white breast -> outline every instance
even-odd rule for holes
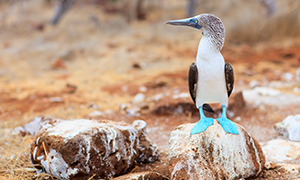
[[[221,103],[221,105],[227,106],[228,100],[226,85],[224,68],[225,64],[224,59],[220,51],[212,48],[210,42],[203,36],[199,44],[196,63],[198,70],[198,79],[196,97],[196,106],[199,107],[206,103]]]

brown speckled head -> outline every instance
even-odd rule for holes
[[[166,24],[177,25],[185,26],[189,26],[197,29],[201,29],[204,37],[208,38],[208,39],[216,49],[221,50],[224,44],[225,38],[225,29],[223,24],[221,20],[217,17],[211,14],[202,14],[195,16],[195,17],[177,20],[170,21],[166,22]]]
[[[219,50],[221,50],[224,44],[225,38],[225,28],[220,18],[217,17],[211,14],[201,14],[197,16],[194,17],[197,18],[199,21],[199,25],[203,27],[201,28],[204,37],[205,36],[213,39],[211,40],[214,41]]]

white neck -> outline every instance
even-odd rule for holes
[[[203,36],[200,41],[199,43],[197,55],[197,62],[198,60],[198,59],[205,60],[209,60],[213,58],[214,56],[219,55],[220,55],[220,51],[216,45],[215,44],[211,37]]]

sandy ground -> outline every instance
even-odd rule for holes
[[[1,25],[0,44],[0,165],[0,177],[13,179],[26,178],[31,179],[35,174],[23,168],[31,167],[27,158],[32,136],[11,135],[10,129],[27,123],[37,116],[52,117],[66,119],[83,118],[104,119],[131,122],[136,119],[143,119],[148,123],[148,137],[158,145],[162,155],[161,160],[153,165],[140,165],[135,171],[141,171],[145,169],[151,169],[168,176],[166,162],[170,132],[177,126],[184,123],[197,122],[200,115],[189,97],[185,96],[188,91],[187,86],[187,73],[190,63],[194,61],[201,33],[191,28],[180,28],[164,25],[164,21],[183,15],[182,11],[167,12],[162,18],[158,11],[155,15],[149,14],[146,21],[133,20],[129,22],[119,13],[108,13],[99,8],[87,5],[82,8],[77,6],[72,9],[72,14],[67,14],[58,26],[51,26],[46,23],[51,15],[52,9],[48,3],[38,3],[34,9],[25,5],[14,13]],[[230,100],[232,105],[241,99],[234,98],[238,92],[250,88],[249,83],[254,80],[258,81],[261,85],[267,85],[272,81],[278,81],[289,85],[276,88],[285,93],[300,96],[299,92],[292,91],[296,87],[300,87],[296,82],[295,77],[296,70],[300,65],[300,41],[296,39],[287,39],[253,43],[240,43],[226,42],[222,52],[226,61],[233,65],[236,79],[234,92]],[[255,106],[246,102],[244,106],[232,106],[230,111],[234,112],[231,118],[242,125],[260,142],[265,142],[279,136],[274,129],[275,123],[282,121],[286,116],[298,114],[300,102],[281,106],[275,105]],[[127,109],[143,108],[140,112],[134,116],[128,114],[122,109],[126,105]],[[133,103],[134,96],[139,93],[144,94],[146,98],[140,103]],[[282,78],[282,73],[290,73],[294,76],[289,80]],[[89,114],[96,111],[104,112],[101,116],[94,116]],[[220,109],[219,105],[213,105],[217,112],[214,117],[220,114]],[[182,98],[176,99],[172,96],[182,94]],[[41,175],[37,178],[46,179],[47,175]],[[157,99],[161,94],[163,98]]]

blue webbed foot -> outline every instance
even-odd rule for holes
[[[217,119],[217,120],[222,127],[226,133],[237,134],[239,134],[238,130],[235,124],[230,120],[226,118],[221,118],[223,117]]]
[[[237,127],[233,122],[226,117],[226,108],[224,105],[222,108],[223,113],[222,111],[222,115],[221,118],[218,118],[216,119],[218,122],[222,127],[226,133],[237,134],[239,134]]]
[[[193,134],[195,134],[203,132],[210,126],[214,124],[214,120],[212,118],[202,117],[201,118],[197,123],[192,129],[190,133]]]
[[[204,113],[203,112],[203,107],[201,107],[203,106],[199,107],[199,110],[201,118],[200,119],[197,123],[192,129],[190,133],[193,134],[195,134],[203,132],[210,126],[214,124],[214,120],[211,118],[209,118],[205,117]]]

